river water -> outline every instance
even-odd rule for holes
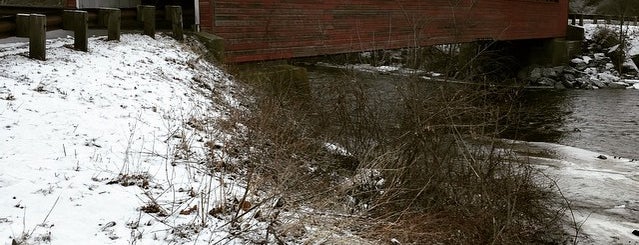
[[[561,91],[551,90],[525,91],[521,99],[524,124],[519,134],[510,136],[515,136],[521,140],[557,143],[626,158],[639,158],[639,90],[606,89],[604,90],[565,90]]]
[[[501,137],[526,141],[555,143],[589,150],[615,156],[639,159],[639,90],[630,89],[584,90],[560,90],[542,89],[540,90],[527,90],[521,91],[516,102],[519,106],[520,120],[517,127],[512,128],[504,133]],[[353,79],[366,84],[364,86],[372,96],[377,97],[374,101],[393,103],[398,95],[397,87],[402,85],[402,79],[398,79],[397,75],[385,75],[356,72]],[[320,86],[330,79],[345,79],[344,71],[333,69],[310,67],[309,71],[312,87]],[[422,87],[435,86],[435,82],[423,80]],[[380,107],[393,111],[388,106]]]

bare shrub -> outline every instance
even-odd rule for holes
[[[542,187],[535,180],[535,171],[512,154],[498,147],[496,138],[507,125],[499,125],[516,109],[511,99],[511,90],[498,90],[476,86],[466,86],[443,84],[439,86],[419,86],[420,81],[407,81],[405,87],[399,89],[401,96],[400,109],[395,108],[396,114],[384,113],[389,118],[396,116],[389,122],[373,116],[358,120],[334,120],[338,123],[347,122],[337,128],[352,128],[354,132],[339,132],[349,138],[365,137],[359,140],[341,139],[349,149],[360,149],[354,151],[360,160],[360,169],[380,169],[385,182],[383,191],[373,190],[368,193],[359,193],[359,197],[366,197],[365,202],[369,202],[368,211],[380,221],[401,224],[402,231],[413,229],[415,233],[391,234],[404,236],[407,241],[423,241],[423,236],[432,236],[438,241],[465,244],[470,242],[489,243],[529,243],[552,236],[562,218],[560,210],[553,210],[554,195],[551,189]],[[359,118],[352,115],[376,115],[374,107],[352,106],[352,110],[336,107],[328,114]],[[362,134],[362,128],[382,129],[385,133]],[[362,105],[357,96],[351,96],[353,105]],[[429,217],[421,223],[415,223],[415,217]],[[374,142],[361,150],[362,142]],[[375,100],[367,102],[375,106]]]
[[[314,86],[313,94],[302,100],[280,94],[275,98],[272,93],[261,93],[254,102],[251,113],[243,113],[235,118],[248,128],[246,137],[234,148],[246,150],[247,162],[256,173],[253,185],[270,192],[273,198],[284,198],[288,207],[301,206],[358,214],[361,229],[352,228],[361,234],[380,240],[398,239],[404,244],[443,243],[458,244],[510,244],[551,243],[563,235],[560,226],[563,210],[556,204],[553,190],[537,181],[535,170],[499,144],[498,134],[507,126],[499,123],[511,116],[516,107],[512,101],[512,90],[500,90],[490,87],[442,84],[423,86],[423,81],[413,78],[397,81],[397,89],[393,91],[381,91],[346,72],[325,84]],[[345,152],[337,154],[324,147],[328,141],[344,147]],[[394,93],[395,100],[384,99],[388,93]]]

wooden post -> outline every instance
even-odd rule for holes
[[[570,15],[571,23],[572,25],[576,25],[576,18],[574,14],[572,14]]]
[[[638,25],[638,17],[636,16],[634,16],[633,21],[633,25],[636,26]]]
[[[100,8],[98,16],[99,14],[100,25],[106,26],[108,31],[108,35],[107,40],[120,40],[121,32],[121,10],[116,8]]]
[[[175,39],[180,41],[184,39],[183,24],[183,18],[182,7],[180,6],[168,6],[167,4],[166,9],[166,13],[172,24],[172,28],[173,36]]]
[[[29,39],[30,37],[29,46],[29,57],[35,59],[46,60],[46,16],[41,14],[31,14],[29,17]]]
[[[89,29],[89,14],[87,11],[73,10],[65,10],[65,12],[69,12],[73,17],[73,47],[74,49],[86,52],[89,51],[89,37],[88,33]]]
[[[610,16],[606,16],[606,24],[612,24],[612,17]]]
[[[17,14],[16,17],[16,37],[29,37],[29,31],[30,27],[29,23],[30,15],[28,14]]]
[[[75,28],[75,23],[73,11],[72,13],[71,10],[64,10],[63,13],[62,17],[63,21],[62,29],[65,30],[72,30],[72,32]]]
[[[580,14],[579,17],[579,24],[580,26],[584,26],[584,18],[583,14]]]
[[[593,15],[592,17],[593,21],[593,24],[598,24],[598,17],[597,19],[598,16],[597,15]]]
[[[155,24],[155,6],[147,5],[143,5],[138,8],[140,10],[138,14],[139,20],[140,18],[143,23],[144,27],[144,35],[147,35],[153,38],[155,38],[155,31],[156,33]]]

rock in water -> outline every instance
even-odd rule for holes
[[[631,233],[634,235],[639,236],[639,230],[635,230]]]
[[[554,79],[546,77],[542,77],[536,81],[537,84],[543,86],[554,86],[556,82]]]
[[[624,89],[630,86],[626,83],[622,82],[612,82],[607,85],[609,86],[607,87],[612,88]]]
[[[607,157],[603,155],[600,155],[596,157],[599,159],[606,160],[607,158]]]

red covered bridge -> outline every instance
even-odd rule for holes
[[[226,60],[230,62],[240,62],[290,58],[384,49],[390,49],[481,40],[515,40],[561,38],[567,36],[568,0],[188,0],[184,1],[172,0],[57,0],[37,1],[7,0],[22,3],[32,2],[32,6],[40,5],[44,2],[51,2],[60,7],[74,8],[95,7],[131,7],[141,4],[163,5],[168,4],[181,4],[185,9],[185,13],[194,13],[186,25],[196,24],[203,31],[212,33],[224,39]]]
[[[223,38],[225,42],[227,61],[238,62],[310,56],[382,49],[389,49],[480,40],[510,40],[556,38],[566,36],[568,12],[568,0],[199,0],[200,24],[203,31],[211,32]]]

